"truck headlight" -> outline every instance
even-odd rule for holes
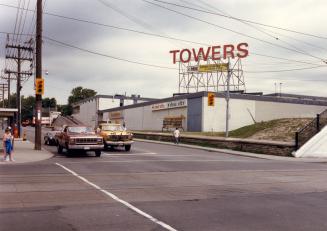
[[[102,138],[98,138],[97,141],[98,144],[103,144],[103,139]]]
[[[74,145],[76,142],[76,140],[72,138],[69,139],[69,144],[70,144]]]

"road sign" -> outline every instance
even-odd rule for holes
[[[35,80],[36,88],[36,95],[43,95],[44,93],[44,79],[42,78],[38,78]]]
[[[208,93],[208,106],[214,106],[215,100],[215,93],[209,92]]]

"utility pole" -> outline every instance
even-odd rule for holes
[[[28,61],[32,62],[32,58],[28,58],[22,57],[22,51],[27,51],[31,53],[33,52],[33,48],[30,46],[25,46],[10,44],[6,44],[6,49],[10,48],[18,50],[17,51],[17,55],[16,57],[15,53],[12,55],[6,55],[6,59],[11,59],[16,61],[17,63],[17,71],[7,70],[6,68],[5,73],[9,74],[8,81],[10,81],[10,74],[15,74],[16,76],[17,81],[16,96],[16,104],[18,111],[16,115],[16,120],[18,131],[18,135],[20,138],[21,132],[21,105],[20,103],[21,99],[20,94],[22,86],[21,85],[21,81],[23,76],[30,76],[33,74],[30,72],[23,72],[21,71],[21,67],[22,61]]]
[[[229,110],[230,112],[229,108],[230,94],[230,79],[231,75],[230,64],[230,58],[228,58],[228,62],[227,79],[227,83],[226,100],[226,126],[225,137],[227,138],[229,135],[229,113],[230,115]]]
[[[37,8],[36,29],[36,79],[42,79],[42,0],[37,0]],[[35,150],[41,150],[41,127],[42,105],[42,95],[36,93],[35,116]]]
[[[281,96],[282,92],[282,83],[278,83],[280,84],[280,94],[279,94],[281,98],[282,94]]]
[[[2,104],[3,103],[2,107],[5,108],[5,102],[4,104],[5,95],[4,97],[5,93],[5,84],[2,84],[2,102],[3,100]]]
[[[11,81],[10,77],[10,73],[8,73],[8,101],[7,105],[8,103],[7,107],[10,108],[11,104],[10,106],[10,81]]]

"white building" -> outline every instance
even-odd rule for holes
[[[109,120],[123,123],[123,121],[130,130],[142,130],[157,131],[162,130],[164,118],[173,117],[183,117],[183,129],[189,131],[225,131],[226,125],[226,105],[225,94],[221,93],[215,93],[214,106],[208,106],[208,92],[198,92],[157,100],[126,105],[119,107],[108,107],[103,103],[98,112],[99,119],[105,121]],[[327,98],[323,97],[318,97],[297,95],[285,94],[279,95],[272,94],[270,95],[230,93],[230,108],[229,129],[232,130],[258,122],[282,118],[302,118],[313,117],[327,108]],[[95,108],[84,109],[83,114],[94,113]],[[80,110],[82,113],[82,106]],[[94,122],[95,118],[91,121]]]
[[[103,120],[99,116],[98,111],[113,108],[117,108],[138,103],[147,102],[155,99],[146,98],[142,98],[138,95],[127,96],[123,95],[96,95],[96,96],[80,101],[72,105],[73,107],[73,117],[74,117],[85,124],[92,127],[96,127],[99,122]]]

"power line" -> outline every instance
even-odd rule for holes
[[[299,51],[301,51],[311,56],[311,54],[310,53],[291,44],[276,36],[271,34],[275,34],[290,38],[293,40],[299,41],[308,45],[312,47],[317,47],[321,49],[327,50],[327,49],[312,44],[295,38],[290,36],[288,36],[266,29],[264,30],[255,25],[253,25],[250,23],[240,20],[235,19],[235,20],[240,22],[243,23],[243,24],[253,28],[258,31],[273,38],[273,39],[283,43]],[[218,9],[218,8],[207,3],[201,0],[197,0],[201,3],[211,8],[212,9],[214,9],[229,17],[231,17],[233,16],[223,11]],[[201,8],[207,10],[207,9],[193,3],[190,3],[193,5]],[[183,0],[179,0],[187,4],[190,4]],[[267,32],[268,30],[269,32],[269,33]]]
[[[56,43],[62,46],[76,49],[81,51],[100,56],[108,58],[126,62],[140,65],[164,69],[174,70],[178,70],[177,68],[173,68],[164,66],[155,65],[132,60],[130,60],[101,53],[83,48],[70,44],[56,40],[46,36],[44,36],[45,39]],[[245,73],[269,73],[282,72],[301,71],[299,70],[315,69],[320,68],[327,67],[326,65],[316,65],[318,66],[301,68],[291,69],[276,70],[260,71],[242,71]]]
[[[247,22],[253,24],[259,25],[261,26],[268,27],[276,29],[290,32],[308,36],[327,40],[327,37],[312,34],[298,31],[290,29],[266,24],[250,20],[229,16],[227,15],[214,12],[203,10],[198,9],[186,6],[168,2],[160,0],[151,0],[153,1],[171,5],[188,9],[205,13],[219,16],[235,20],[240,21]]]
[[[232,32],[236,34],[256,40],[270,45],[273,46],[281,48],[298,53],[310,56],[313,58],[320,60],[325,63],[327,64],[327,61],[319,57],[305,53],[305,52],[300,51],[290,48],[280,45],[262,39],[240,32],[221,26],[218,25],[196,17],[185,14],[179,11],[174,10],[158,4],[151,2],[150,2],[146,0],[142,0],[145,2],[164,9],[175,13],[179,14],[197,21],[202,22],[209,25],[225,30]],[[159,0],[154,0],[157,1]]]
[[[242,71],[245,73],[250,73],[254,74],[259,73],[271,73],[288,72],[296,71],[307,70],[312,69],[325,68],[327,67],[326,65],[319,65],[317,66],[311,67],[297,68],[291,69],[275,70],[258,71]]]
[[[120,27],[112,25],[102,23],[88,20],[65,16],[47,12],[44,12],[45,15],[47,15],[60,18],[79,22],[91,24],[105,27],[120,30],[129,32],[136,33],[149,36],[162,38],[179,41],[198,45],[211,46],[210,44],[188,40],[178,38],[170,36],[163,35],[136,30],[128,28]],[[274,59],[286,60],[292,62],[302,63],[307,64],[313,64],[308,62],[296,60],[270,56],[253,52],[250,53],[257,56],[268,57],[270,57]],[[17,8],[17,7],[0,3],[0,5],[13,8]],[[28,10],[30,11],[35,13],[35,11],[33,10]]]
[[[99,52],[93,51],[83,48],[70,44],[56,40],[46,36],[44,36],[45,39],[67,47],[72,48],[85,52],[96,55],[112,59],[126,62],[140,65],[145,66],[158,68],[172,70],[178,70],[177,68],[167,67],[168,66],[163,66],[152,64],[145,63],[137,61],[126,59],[110,55],[104,54]]]

